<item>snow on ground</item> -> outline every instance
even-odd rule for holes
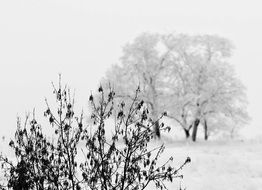
[[[166,185],[171,190],[179,190],[179,183],[187,190],[262,190],[262,137],[261,140],[251,141],[252,140],[218,141],[209,141],[205,142],[201,140],[195,143],[183,140],[177,141],[166,141],[166,148],[161,157],[162,160],[167,160],[170,156],[174,156],[174,166],[178,166],[183,163],[187,156],[190,156],[192,161],[190,164],[186,165],[182,172],[184,176],[183,180],[178,179],[173,182]],[[163,143],[158,141],[153,143],[151,146],[157,146]],[[156,188],[153,184],[148,189],[152,190]],[[0,147],[2,152],[5,152],[2,145]]]
[[[175,161],[174,166],[181,164],[186,157],[190,155],[192,162],[185,166],[181,173],[185,175],[183,180],[178,180],[174,183],[168,184],[167,187],[172,190],[176,190],[179,189],[179,184],[188,190],[262,190],[262,143],[257,141],[256,142],[248,141],[227,141],[197,142],[195,143],[182,141],[167,144],[166,149],[162,156],[163,159],[167,159],[172,155]],[[155,189],[153,186],[148,189]]]

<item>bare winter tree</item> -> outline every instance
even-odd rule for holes
[[[139,85],[141,89],[141,98],[144,99],[151,112],[151,116],[154,120],[164,111],[168,110],[168,116],[176,121],[183,129],[187,138],[192,134],[192,141],[196,140],[199,124],[203,124],[206,141],[213,128],[209,124],[209,120],[220,122],[219,121],[222,115],[235,123],[242,124],[248,120],[248,115],[246,111],[246,100],[245,89],[240,80],[236,77],[234,69],[228,62],[232,52],[233,46],[229,40],[213,35],[201,35],[191,36],[183,34],[172,34],[168,35],[150,34],[142,34],[133,41],[124,47],[120,65],[115,65],[108,71],[106,77],[102,80],[111,82],[116,90],[117,96],[121,97],[130,98],[130,92],[134,90]],[[160,136],[157,123],[155,128],[157,136]],[[222,126],[221,129],[226,129]]]
[[[121,58],[121,65],[114,65],[107,73],[106,77],[103,81],[109,81],[114,86],[117,96],[123,98],[130,99],[130,94],[139,86],[141,90],[140,98],[144,100],[150,111],[150,114],[153,120],[156,120],[163,111],[162,101],[161,99],[166,87],[164,81],[166,73],[168,66],[168,57],[171,50],[161,47],[163,44],[161,40],[161,36],[157,34],[148,34],[144,33],[136,38],[132,43],[128,43],[123,49],[123,55]],[[160,137],[159,124],[160,123],[156,122],[155,129],[156,136]]]
[[[173,69],[176,76],[175,85],[178,87],[173,89],[173,93],[176,100],[173,101],[174,107],[171,103],[170,113],[174,114],[173,119],[174,117],[183,128],[188,138],[192,127],[192,140],[195,141],[197,136],[198,126],[201,122],[204,127],[205,138],[207,141],[208,135],[208,121],[210,117],[219,119],[221,114],[239,123],[245,123],[248,119],[248,115],[246,111],[246,100],[245,89],[242,83],[235,75],[234,68],[226,61],[230,57],[233,45],[226,39],[215,36],[206,35],[202,36],[193,36],[180,35],[176,36],[169,36],[169,45],[173,47],[174,53]]]

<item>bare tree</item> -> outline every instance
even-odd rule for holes
[[[228,62],[232,52],[233,46],[229,40],[215,35],[199,35],[191,36],[183,34],[171,34],[167,35],[151,34],[142,34],[133,41],[124,47],[121,59],[121,64],[113,66],[108,72],[103,81],[112,81],[118,97],[130,98],[130,91],[133,91],[139,85],[141,89],[141,97],[150,109],[152,119],[156,119],[162,111],[167,111],[168,116],[176,121],[183,129],[187,138],[189,138],[192,129],[192,141],[196,140],[199,124],[203,124],[206,141],[208,138],[210,128],[209,124],[209,118],[220,120],[220,113],[241,125],[248,120],[248,115],[246,111],[246,100],[245,89],[240,80],[236,77],[234,69]],[[156,126],[156,133],[159,137],[158,127],[158,123]]]
[[[130,99],[130,94],[139,86],[141,90],[140,98],[144,100],[150,111],[150,114],[153,120],[156,120],[163,111],[162,106],[161,98],[165,91],[165,85],[164,80],[166,72],[168,66],[167,61],[170,52],[171,51],[162,45],[161,37],[157,34],[150,34],[144,33],[136,38],[132,43],[128,43],[123,49],[123,55],[121,58],[121,64],[117,65],[113,65],[111,69],[108,71],[106,77],[102,80],[106,81],[110,81],[114,88],[116,92],[116,97]],[[156,122],[155,129],[156,136],[160,137],[159,122]]]
[[[197,136],[198,126],[201,122],[204,128],[205,137],[206,141],[208,137],[208,118],[211,117],[216,118],[216,115],[221,114],[221,113],[235,121],[237,117],[239,123],[243,123],[248,120],[248,115],[246,111],[246,100],[245,89],[242,83],[235,75],[234,68],[226,61],[230,57],[233,46],[228,40],[217,36],[206,35],[202,36],[190,36],[181,35],[177,36],[173,36],[168,44],[172,44],[175,49],[173,67],[179,82],[175,84],[181,87],[177,88],[178,92],[175,93],[178,100],[184,102],[180,108],[179,106],[182,121],[186,121],[185,116],[193,117],[192,123],[187,126],[182,126],[188,130],[193,129],[192,134],[192,140],[195,141]]]

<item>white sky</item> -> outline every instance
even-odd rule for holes
[[[121,54],[121,47],[127,42],[143,32],[158,32],[162,33],[175,32],[182,32],[192,34],[217,34],[230,39],[236,46],[231,62],[235,64],[237,72],[248,89],[249,106],[250,114],[253,119],[251,126],[256,129],[256,133],[261,131],[262,116],[260,115],[262,103],[262,72],[261,68],[262,60],[262,13],[259,1],[247,0],[238,1],[228,0],[195,0],[171,1],[135,0],[130,1],[118,0],[104,1],[50,0],[0,0],[0,117],[1,121],[0,128],[0,135],[10,135],[15,129],[17,115],[24,116],[25,111],[31,111],[35,106],[40,117],[44,110],[44,97],[51,97],[51,81],[57,82],[57,73],[62,73],[64,81],[68,82],[70,86],[76,89],[77,99],[81,106],[86,103],[91,90],[95,90],[99,80],[110,65],[117,62]]]

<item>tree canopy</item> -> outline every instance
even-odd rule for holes
[[[203,124],[206,140],[211,132],[218,128],[210,125],[219,122],[223,117],[229,120],[231,126],[220,128],[232,130],[233,126],[243,124],[247,122],[249,118],[246,110],[247,102],[244,85],[236,76],[234,68],[229,62],[234,47],[229,40],[215,35],[197,35],[175,34],[164,35],[158,34],[143,33],[123,48],[123,54],[120,59],[120,63],[112,66],[108,71],[102,81],[110,81],[114,88],[118,97],[130,99],[130,91],[133,91],[139,85],[141,89],[141,96],[145,101],[151,113],[153,119],[158,117],[162,112],[167,111],[169,117],[175,120],[185,132],[186,137],[189,137],[192,129],[192,140],[196,140],[198,124]],[[160,136],[157,124],[155,128],[157,136]]]

